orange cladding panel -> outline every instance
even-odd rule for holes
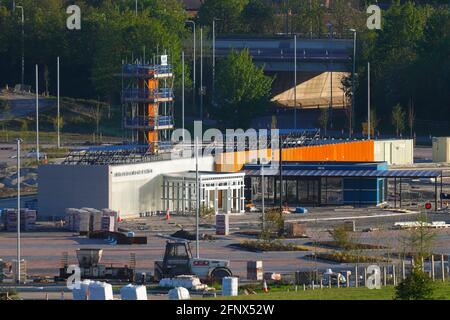
[[[283,161],[309,161],[320,162],[331,161],[354,162],[370,162],[375,161],[374,156],[374,140],[367,140],[365,141],[352,141],[348,142],[311,146],[306,146],[294,148],[283,149],[282,152]],[[236,172],[242,170],[243,165],[252,161],[250,152],[246,151],[240,151],[231,153],[222,153],[216,163],[215,167],[218,172]],[[261,152],[265,154],[267,159],[271,159],[272,150],[267,148],[267,153]],[[273,156],[273,161],[279,161],[279,153],[277,149]]]

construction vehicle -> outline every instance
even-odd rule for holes
[[[132,261],[134,256],[130,259],[130,266],[127,265],[118,267],[111,264],[100,264],[103,254],[103,249],[78,249],[76,252],[80,270],[81,280],[85,279],[106,280],[112,280],[133,282],[135,275],[135,269],[134,267],[135,261]],[[59,277],[55,277],[55,281],[61,281],[66,279],[74,273],[67,270],[69,266],[66,252],[66,255],[63,254],[62,265],[60,272]]]
[[[222,260],[202,258],[193,258],[189,241],[172,240],[167,241],[163,261],[155,261],[154,270],[154,281],[159,281],[164,278],[172,278],[181,275],[197,275],[201,280],[211,282],[221,281],[225,277],[232,276],[232,273],[229,267],[230,266],[230,262],[226,260]]]

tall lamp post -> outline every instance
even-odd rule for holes
[[[355,123],[355,85],[356,65],[356,43],[357,33],[356,29],[349,29],[349,31],[353,32],[353,41],[354,39],[353,48],[353,60],[352,81],[352,97],[351,116],[351,120],[350,136],[352,136]]]
[[[367,116],[367,128],[368,140],[372,139],[371,138],[371,129],[370,105],[370,62],[368,62],[367,67],[368,78],[367,80],[368,92],[367,111],[368,115]]]
[[[195,149],[196,172],[196,201],[197,199],[196,208],[196,256],[198,259],[200,255],[199,240],[199,227],[200,207],[200,183],[199,179],[198,158],[198,136],[197,138],[196,136],[194,149]]]
[[[294,38],[294,128],[297,129],[297,36],[295,33]]]
[[[333,65],[333,50],[332,52],[333,46],[333,25],[330,21],[327,25],[329,29],[329,34],[331,43],[330,52],[330,108],[329,106],[330,114],[330,129],[333,129],[333,69],[332,71]]]
[[[21,279],[21,240],[20,242],[21,230],[20,226],[21,222],[20,220],[21,202],[21,195],[20,184],[21,180],[20,175],[21,162],[20,164],[21,150],[21,139],[17,139],[17,268],[16,272],[17,278],[17,282],[20,283]]]
[[[59,148],[61,147],[60,140],[60,57],[57,57],[57,148]]]
[[[216,21],[220,20],[221,19],[213,18],[212,29],[213,42],[212,45],[213,46],[212,51],[212,105],[215,106],[215,75],[216,57],[216,30],[215,32],[216,26]]]
[[[203,28],[200,28],[200,117],[202,121],[203,119],[203,97],[204,93],[203,82]]]
[[[39,164],[40,157],[39,152],[39,91],[39,78],[38,80],[39,68],[37,64],[36,67],[36,153],[37,163]]]
[[[182,52],[182,123],[183,135],[182,133],[183,141],[183,146],[185,142],[185,54],[183,50]]]
[[[14,10],[16,8],[21,9],[21,27],[22,45],[21,43],[22,48],[22,52],[21,71],[21,84],[22,88],[21,88],[23,91],[24,83],[24,69],[25,65],[24,52],[24,10],[23,6],[14,6]]]
[[[193,28],[193,108],[195,108],[195,104],[196,88],[196,25],[194,21],[190,20],[186,20],[185,23],[192,24]]]

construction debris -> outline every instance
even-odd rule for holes
[[[416,221],[412,221],[414,222],[398,222],[394,223],[394,229],[415,229],[423,227],[426,228],[435,228],[433,229],[449,228],[450,224],[448,224],[444,221],[435,221],[430,223],[426,222]]]

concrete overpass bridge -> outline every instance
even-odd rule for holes
[[[225,57],[232,50],[238,50],[248,49],[256,65],[265,65],[265,72],[289,72],[294,70],[294,41],[293,37],[288,38],[284,37],[264,38],[216,38],[216,57]],[[297,39],[297,68],[298,72],[351,72],[352,68],[353,40],[341,39]]]

